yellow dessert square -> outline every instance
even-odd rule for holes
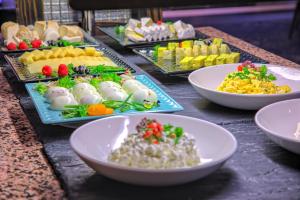
[[[163,53],[163,59],[167,60],[171,60],[172,59],[174,54],[173,55],[173,50],[164,50]]]
[[[223,54],[219,55],[216,59],[216,65],[225,64],[226,62],[226,60],[229,55],[230,54]]]
[[[93,47],[86,47],[84,50],[86,54],[86,55],[91,56],[93,56],[96,51],[97,50]]]
[[[219,55],[219,50],[218,45],[214,44],[212,44],[209,46],[210,54],[213,55]]]
[[[204,62],[204,66],[211,66],[216,64],[216,58],[219,56],[217,55],[211,55],[207,57]]]
[[[208,56],[210,54],[209,49],[210,48],[206,45],[201,45],[200,47],[201,55]]]
[[[200,47],[199,45],[194,45],[193,48],[193,56],[195,57],[200,55],[201,54]]]
[[[164,54],[163,53],[166,49],[167,51],[167,47],[159,47],[158,50],[158,55],[157,56],[159,57],[163,57]]]
[[[193,55],[192,48],[190,47],[186,47],[188,48],[184,48],[184,51],[185,57],[192,57]]]
[[[214,38],[212,44],[217,45],[219,48],[223,42],[222,38]]]
[[[179,47],[178,46],[175,50],[175,61],[176,65],[180,65],[180,61],[185,57],[184,49]]]
[[[192,65],[191,61],[195,58],[193,57],[186,57],[180,61],[180,68],[183,70],[189,70],[193,68]]]
[[[204,66],[204,62],[207,57],[208,56],[200,56],[202,55],[195,57],[192,61],[193,69],[197,69]]]
[[[169,50],[173,50],[177,47],[179,47],[179,43],[177,42],[169,42],[168,44],[168,48]]]
[[[234,52],[232,53],[230,53],[226,59],[226,63],[229,64],[234,63],[238,63],[240,59],[240,53]]]
[[[193,46],[193,40],[186,40],[181,42],[181,47],[184,48],[192,48]]]
[[[227,54],[231,53],[230,49],[227,44],[221,44],[220,48],[219,49],[219,53],[222,54]]]

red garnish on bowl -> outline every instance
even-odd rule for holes
[[[42,74],[46,76],[51,76],[52,72],[52,68],[50,66],[44,65],[46,66],[43,66],[42,70]]]
[[[16,44],[12,42],[11,42],[9,43],[8,43],[6,47],[7,47],[8,50],[16,50],[17,48]]]
[[[157,23],[157,25],[161,25],[163,22],[160,20],[158,20]]]
[[[19,47],[18,48],[22,50],[24,50],[28,49],[28,46],[26,42],[23,41],[19,43]]]
[[[33,48],[40,48],[41,44],[42,46],[42,41],[37,39],[36,39],[32,41],[31,44]]]
[[[58,68],[58,76],[63,77],[68,75],[68,67],[64,64],[60,64]]]

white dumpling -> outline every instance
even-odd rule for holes
[[[73,87],[72,92],[74,95],[75,96],[82,96],[82,92],[83,93],[87,91],[97,92],[95,91],[97,91],[95,87],[88,83],[79,83],[77,84]]]
[[[76,105],[78,104],[75,99],[73,95],[71,94],[70,94],[66,96],[59,96],[53,99],[51,105],[51,109],[56,110],[64,110],[66,109],[65,106],[70,105]]]
[[[103,99],[98,93],[91,93],[93,94],[89,94],[82,97],[79,102],[81,103],[79,104],[95,104],[100,103],[104,100]]]
[[[124,90],[120,89],[118,90],[107,94],[103,97],[107,100],[123,101],[125,101],[128,96],[128,95]]]
[[[156,103],[158,101],[156,93],[153,90],[149,89],[140,89],[142,90],[135,91],[132,96],[132,101],[135,102],[143,104],[146,103]]]
[[[76,100],[79,101],[80,101],[80,99],[86,96],[88,96],[94,94],[98,94],[98,92],[97,91],[87,90],[83,90],[82,92],[78,93],[73,93]]]
[[[105,81],[100,83],[99,82],[98,90],[101,94],[103,92],[105,93],[110,90],[110,89],[115,88],[121,89],[121,86],[118,84],[112,81]]]
[[[132,93],[138,90],[143,89],[147,89],[147,87],[138,81],[133,79],[129,80],[125,80],[122,86],[122,87],[126,92],[131,93]]]
[[[110,81],[100,82],[98,90],[104,98],[104,99],[108,100],[125,101],[128,96],[128,94],[122,88],[120,85],[114,82]]]
[[[47,90],[47,94],[46,92],[45,96],[47,99],[47,101],[51,103],[53,99],[59,96],[66,96],[70,94],[69,90],[63,87],[53,86],[55,87],[51,87]]]

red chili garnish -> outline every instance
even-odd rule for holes
[[[52,68],[50,66],[44,65],[46,66],[43,66],[42,70],[42,74],[46,76],[51,76],[52,72]]]
[[[33,48],[40,48],[41,44],[42,46],[42,41],[37,39],[36,39],[32,41],[31,44]]]
[[[11,42],[6,45],[8,46],[6,46],[8,50],[16,50],[17,47],[15,43]]]
[[[143,136],[143,138],[147,139],[148,138],[152,136],[153,132],[149,130],[145,132]]]
[[[60,64],[58,68],[58,75],[61,77],[67,76],[68,74],[68,67],[64,64]]]
[[[161,138],[162,137],[162,133],[160,132],[154,132],[154,134],[157,138]]]
[[[19,47],[18,48],[22,50],[24,50],[28,49],[28,46],[26,42],[23,41],[19,43]]]
[[[158,20],[157,23],[157,25],[161,25],[163,22],[160,20]]]
[[[243,71],[244,66],[240,65],[237,67],[238,72],[239,71]]]
[[[159,144],[159,141],[155,139],[151,141],[153,142],[151,143],[155,144]]]

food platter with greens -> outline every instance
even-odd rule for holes
[[[44,124],[61,124],[87,121],[103,117],[114,115],[121,115],[130,113],[149,112],[171,112],[183,110],[183,107],[168,95],[146,75],[140,75],[134,76],[128,72],[121,75],[114,73],[105,73],[97,77],[90,76],[73,78],[74,77],[67,76],[60,78],[56,81],[33,83],[28,83],[25,86],[32,99],[41,119]]]

